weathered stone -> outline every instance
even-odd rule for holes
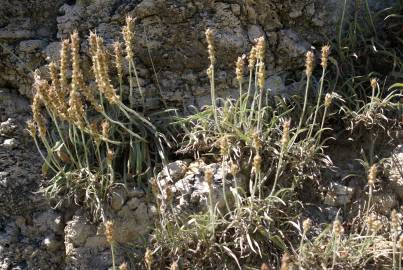
[[[167,165],[167,168],[169,172],[169,174],[173,181],[175,181],[181,178],[185,175],[187,168],[187,162],[178,160]]]
[[[71,221],[67,222],[66,226],[64,230],[65,238],[65,242],[67,243],[71,243],[75,246],[83,246],[89,236],[94,235],[96,232],[96,226],[90,224],[88,220],[87,221],[85,217],[79,215],[75,215]]]
[[[392,209],[394,209],[398,204],[397,198],[396,194],[390,191],[384,191],[379,193],[375,193],[373,196],[373,206],[375,209],[375,211],[382,215],[389,216]]]
[[[400,200],[403,200],[403,145],[399,145],[394,151],[392,155],[391,162],[391,169],[389,173],[389,177],[390,181],[389,184],[391,188],[391,190],[393,190]]]
[[[126,199],[126,191],[123,189],[125,188],[117,188],[119,189],[115,189],[111,194],[111,199],[110,197],[111,205],[111,206],[114,211],[117,211],[121,209]]]
[[[354,189],[350,187],[345,186],[338,183],[332,182],[334,183],[331,183],[330,189],[327,193],[324,200],[324,203],[328,205],[335,206],[342,206],[347,204],[350,203],[354,193]]]
[[[49,252],[54,252],[62,248],[64,244],[63,243],[63,242],[58,241],[53,237],[55,236],[48,236],[50,237],[46,237],[43,241],[43,244]]]
[[[3,140],[5,141],[3,143],[2,146],[8,149],[12,149],[16,147],[17,147],[17,140],[14,138],[12,138],[10,139]]]
[[[215,163],[208,165],[201,161],[197,161],[189,164],[187,173],[180,179],[173,183],[166,177],[164,173],[160,173],[157,178],[161,186],[163,192],[162,196],[164,204],[162,206],[162,211],[170,211],[171,207],[174,212],[185,214],[194,213],[207,210],[209,203],[209,188],[204,176],[205,169],[210,169],[214,172],[213,179],[214,179],[213,183],[211,196],[214,204],[223,209],[225,205],[223,185],[223,181],[226,181],[226,187],[227,201],[231,206],[233,201],[231,191],[235,184],[234,179],[229,172],[229,167],[225,164],[224,169],[226,177],[225,180],[223,178],[223,169],[221,164],[217,164]],[[168,187],[171,188],[174,194],[172,205],[166,205],[166,191]],[[237,182],[238,186],[243,187],[245,186],[245,177],[238,175],[237,178]]]
[[[8,117],[7,121],[1,122],[0,125],[0,135],[7,135],[9,136],[13,134],[17,128],[17,126],[14,122],[13,119],[9,118]]]

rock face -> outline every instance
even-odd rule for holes
[[[392,190],[394,190],[397,196],[400,200],[403,200],[403,145],[399,145],[394,151],[391,160],[391,169],[389,173],[390,182],[389,183]]]
[[[63,216],[58,212],[51,209],[46,200],[38,191],[42,179],[41,172],[41,159],[29,136],[24,130],[24,122],[29,116],[29,100],[5,89],[0,89],[0,266],[0,270],[17,269],[63,269],[64,248],[63,241]]]
[[[77,29],[83,40],[83,48],[87,48],[86,38],[90,30],[97,31],[109,44],[114,39],[122,40],[120,29],[127,14],[137,18],[136,29],[136,48],[137,64],[147,95],[146,104],[157,109],[160,105],[158,100],[161,96],[168,103],[179,107],[191,104],[202,105],[209,93],[208,82],[205,70],[208,64],[204,32],[207,27],[215,30],[215,44],[218,58],[217,87],[221,95],[229,95],[228,86],[233,85],[234,71],[234,63],[237,57],[248,51],[257,37],[264,36],[268,42],[267,51],[268,74],[283,73],[302,64],[304,59],[303,55],[311,45],[322,45],[325,35],[330,36],[336,31],[334,25],[338,19],[343,5],[341,0],[300,0],[291,2],[274,0],[242,1],[209,1],[205,0],[193,1],[159,0],[127,1],[119,0],[95,1],[81,0],[59,1],[18,1],[6,0],[0,12],[0,55],[2,60],[0,64],[0,86],[14,87],[23,95],[32,96],[31,88],[32,78],[30,71],[44,66],[50,59],[57,59],[58,48],[60,39],[67,38],[72,31]],[[156,68],[159,84],[157,84],[152,67],[152,61]],[[83,65],[90,68],[88,60],[84,59]]]
[[[234,204],[234,198],[231,191],[235,186],[235,181],[239,187],[246,188],[246,177],[240,174],[235,177],[230,173],[230,167],[226,164],[213,163],[208,165],[202,160],[198,160],[188,164],[184,161],[177,161],[168,165],[170,176],[164,171],[159,174],[157,178],[161,192],[160,198],[162,207],[161,211],[171,211],[180,215],[186,215],[201,212],[206,212],[210,204],[209,197],[209,188],[205,174],[207,170],[211,171],[213,175],[212,179],[211,197],[213,205],[218,207],[221,210],[225,211],[224,187],[223,186],[224,180],[226,185],[225,189],[228,203],[230,207]],[[171,191],[172,199],[169,194]]]

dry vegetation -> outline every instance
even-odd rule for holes
[[[389,140],[395,144],[392,131],[401,129],[403,124],[401,99],[403,86],[399,81],[403,69],[402,58],[403,41],[398,35],[401,24],[401,6],[381,14],[370,14],[368,24],[354,20],[347,28],[342,18],[337,42],[322,47],[320,54],[310,50],[306,55],[306,65],[300,81],[304,96],[274,96],[266,87],[265,38],[259,38],[247,56],[240,56],[236,63],[236,75],[239,85],[239,96],[218,98],[215,89],[215,63],[214,30],[207,29],[206,34],[210,64],[207,71],[211,87],[211,104],[191,115],[180,117],[170,111],[151,113],[143,106],[134,106],[133,91],[143,93],[137,77],[133,47],[133,21],[129,16],[123,29],[124,52],[120,43],[114,43],[111,60],[101,37],[91,32],[89,40],[95,84],[84,78],[80,69],[78,33],[72,33],[70,40],[63,40],[59,64],[49,64],[50,82],[37,77],[35,83],[36,94],[33,103],[33,121],[27,125],[39,149],[44,146],[46,153],[41,153],[45,161],[43,169],[50,179],[44,191],[56,205],[73,202],[88,207],[94,218],[105,222],[112,253],[116,244],[113,240],[113,223],[104,212],[111,190],[118,185],[128,187],[135,185],[147,188],[154,196],[157,206],[167,205],[159,214],[159,219],[145,253],[144,261],[136,263],[151,269],[258,269],[401,269],[403,249],[402,220],[400,209],[393,210],[389,217],[381,216],[374,211],[372,197],[384,168],[381,157],[376,153],[376,143],[381,140]],[[208,161],[222,163],[222,173],[234,183],[230,187],[223,182],[224,205],[219,206],[210,195],[208,211],[183,218],[168,207],[172,203],[172,190],[163,190],[153,174],[155,168],[165,168],[168,158],[167,149],[175,149],[177,154],[196,158],[205,157]],[[365,182],[362,187],[368,194],[354,209],[343,209],[345,219],[338,215],[332,224],[318,224],[307,214],[306,205],[313,204],[329,181],[323,176],[334,168],[328,146],[348,137],[359,142],[364,134],[369,139],[361,145],[363,170],[357,173]],[[382,55],[386,65],[393,65],[386,71],[372,71],[370,63]],[[125,78],[122,71],[124,64],[129,68],[129,93],[124,92]],[[211,189],[213,172],[206,170],[203,177]],[[385,18],[381,34],[377,34],[376,23]],[[367,59],[367,63],[356,61],[354,55]],[[241,181],[240,175],[247,176],[247,181]],[[119,269],[127,269],[127,264],[122,264]],[[67,75],[71,67],[71,78]]]

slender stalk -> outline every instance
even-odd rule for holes
[[[373,191],[373,186],[371,185],[369,185],[369,191],[368,204],[366,214],[367,218],[369,216],[369,212],[370,210],[372,197]]]
[[[300,260],[302,263],[303,259],[303,253],[302,251],[304,239],[306,234],[305,230],[304,229],[300,242],[299,250],[300,254]]]
[[[276,188],[277,183],[281,172],[283,161],[284,154],[286,146],[282,146],[279,159],[277,168],[276,169],[275,180],[274,180],[272,189],[270,193],[270,197],[271,196],[273,195]]]
[[[322,93],[323,91],[324,81],[326,69],[324,67],[322,70],[322,75],[320,81],[320,86],[317,100],[316,109],[315,109],[313,121],[311,126],[309,130],[308,137],[311,137],[314,127],[316,124],[316,120],[321,102]]]
[[[81,161],[79,157],[79,153],[78,151],[77,144],[76,142],[78,141],[77,136],[77,131],[75,125],[71,125],[73,133],[73,139],[72,141],[75,149],[76,155],[78,159],[78,163],[80,168],[82,168],[83,167]]]
[[[396,247],[397,237],[397,233],[395,229],[393,229],[392,241],[393,247],[393,270],[396,269],[396,250],[397,252]],[[397,269],[401,269],[400,267]]]
[[[116,270],[115,257],[114,250],[114,246],[115,245],[111,244],[111,248],[112,262],[112,269],[115,270]]]
[[[255,74],[254,91],[254,95],[250,109],[251,109],[250,112],[249,118],[250,120],[250,128],[252,125],[253,117],[255,113],[255,104],[257,96],[256,93],[258,92],[257,85],[258,77],[258,73],[259,61],[257,61],[257,63],[255,67]]]
[[[344,0],[343,9],[341,18],[339,27],[338,36],[338,40],[339,52],[342,59],[344,59],[344,55],[340,52],[342,52],[342,35],[344,23],[345,16],[347,5],[347,0]]]
[[[257,123],[257,128],[260,133],[262,130],[262,125],[261,120],[262,122],[262,117],[263,113],[261,109],[262,107],[263,91],[263,89],[260,89],[259,98],[258,108],[257,115],[258,116]]]
[[[377,32],[375,26],[371,12],[371,10],[369,6],[368,0],[365,0],[365,4],[367,13],[369,18],[372,29],[376,39],[378,38],[377,36]]]
[[[144,93],[141,87],[138,75],[135,64],[132,58],[130,61],[132,64],[134,74],[136,79],[137,85],[138,88],[140,93],[142,105],[143,107],[143,112],[145,109],[145,102]]]
[[[324,125],[327,114],[327,106],[325,106],[324,112],[321,123],[320,130],[318,131],[319,133],[318,137],[317,142],[316,144],[318,145],[320,143],[321,137],[323,130]]]
[[[35,136],[34,138],[34,141],[37,149],[40,154],[40,155],[48,167],[54,171],[56,174],[59,170],[56,169],[51,165],[42,152],[40,148],[37,140]]]
[[[69,157],[76,167],[77,167],[77,163],[64,139],[63,133],[62,133],[56,117],[53,113],[52,116],[52,120],[54,123],[59,134],[59,136],[61,140],[64,145],[69,156]]]
[[[249,100],[250,96],[252,83],[253,73],[253,69],[251,69],[249,73],[248,91],[247,92],[246,101],[245,106],[246,106]]]
[[[226,159],[227,158],[223,157],[222,166],[222,176],[223,190],[223,194],[226,207],[228,212],[230,212],[230,208],[228,203],[226,191],[226,175],[224,163],[224,159],[225,161]]]
[[[337,235],[335,240],[333,252],[332,264],[331,269],[333,270],[336,263],[336,260],[338,249],[340,238],[341,237]]]
[[[89,166],[90,166],[88,157],[88,153],[85,139],[84,134],[82,131],[83,130],[80,130],[81,138],[83,144],[84,152],[85,159],[88,171],[90,170]]]
[[[303,120],[304,120],[307,105],[308,97],[310,82],[310,76],[307,76],[307,79],[305,92],[303,108],[300,119],[298,126],[297,132],[301,129]]]
[[[130,60],[128,64],[129,68],[129,101],[130,107],[134,108],[133,107],[134,99],[133,93],[133,89],[132,72],[132,65]]]
[[[218,129],[218,130],[221,134],[221,129],[219,124],[217,111],[216,102],[215,82],[215,78],[214,65],[211,65],[211,77],[210,81],[211,91],[211,100],[213,108],[213,112],[215,121],[215,124]]]
[[[244,117],[243,108],[242,96],[243,94],[242,84],[240,81],[239,86],[239,107],[240,119],[239,124],[241,125],[243,121],[243,115]],[[234,117],[234,118],[236,122],[236,117]]]

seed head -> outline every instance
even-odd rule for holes
[[[343,234],[344,230],[343,225],[342,227],[341,223],[339,219],[336,219],[333,223],[333,234],[337,236],[341,236]]]
[[[377,79],[378,78],[372,78],[370,81],[371,87],[373,91],[375,91],[378,84]]]
[[[37,92],[34,97],[33,100],[32,107],[31,105],[33,115],[33,119],[36,124],[36,125],[38,128],[39,134],[41,139],[44,139],[46,135],[46,129],[45,122],[41,113],[41,107],[43,103],[40,96],[38,92]]]
[[[257,153],[254,158],[253,161],[253,170],[256,174],[257,173],[261,171],[261,167],[262,159],[259,153]]]
[[[49,69],[50,77],[51,75],[52,84],[56,92],[59,93],[61,90],[60,82],[58,76],[57,68],[55,63],[53,62],[51,62],[48,67]]]
[[[308,51],[306,54],[306,64],[305,62],[306,69],[306,73],[307,77],[311,77],[313,72],[314,66],[314,55],[312,51]]]
[[[90,31],[90,35],[89,36],[88,41],[90,45],[90,52],[93,57],[96,54],[97,50],[97,36],[94,32]]]
[[[235,176],[239,173],[240,170],[238,165],[236,163],[232,163],[231,166],[230,170],[232,175]]]
[[[281,261],[281,266],[280,270],[289,270],[290,268],[290,263],[291,259],[288,253],[289,252],[285,252],[282,256]]]
[[[304,220],[303,223],[303,231],[305,235],[310,229],[312,225],[312,221],[308,218]]]
[[[170,270],[178,270],[179,268],[177,261],[175,261],[173,262],[172,263],[170,267]]]
[[[152,177],[150,180],[152,193],[153,193],[156,198],[158,197],[159,191],[158,185],[157,181],[155,177]]]
[[[69,104],[69,107],[67,111],[68,112],[69,120],[75,124],[81,129],[84,127],[84,122],[83,117],[85,113],[81,97],[76,88],[72,87],[70,92],[70,96],[68,104]]]
[[[282,147],[284,147],[288,144],[289,140],[289,133],[291,121],[291,119],[284,121],[283,126],[283,132],[281,142]]]
[[[236,63],[236,77],[240,85],[241,84],[243,83],[244,65],[244,61],[245,55],[241,56],[243,57],[238,57],[238,59]]]
[[[50,87],[47,81],[40,78],[39,74],[37,69],[34,74],[34,82],[33,86],[36,91],[39,95],[45,106],[52,111],[56,111],[54,101],[50,96]]]
[[[102,129],[102,135],[104,138],[108,138],[109,136],[110,125],[108,121],[106,120],[104,120],[101,125]]]
[[[329,108],[332,103],[333,97],[333,95],[329,93],[328,92],[325,96],[325,99],[324,104],[326,108]]]
[[[126,17],[126,24],[123,28],[123,37],[125,42],[126,56],[129,62],[130,61],[134,59],[134,27],[135,21],[131,16],[127,16],[129,17]]]
[[[394,208],[391,213],[391,230],[392,232],[396,232],[398,230],[399,224],[399,218],[396,210]]]
[[[128,266],[126,262],[124,262],[119,266],[119,270],[128,270]]]
[[[321,65],[324,68],[322,69],[326,69],[328,64],[328,60],[330,52],[330,48],[332,48],[328,45],[326,45],[322,47]]]
[[[105,227],[105,236],[109,244],[112,245],[114,241],[114,231],[113,227],[114,225],[112,221],[108,220],[109,221],[106,221],[104,225]]]
[[[266,44],[265,39],[263,36],[257,39],[256,52],[256,56],[259,61],[263,62],[265,57]]]
[[[257,65],[259,65],[258,72],[258,85],[261,91],[263,91],[265,87],[266,74],[265,69],[265,65],[263,61],[262,61]]]
[[[36,129],[35,124],[33,120],[29,120],[26,122],[27,126],[27,130],[32,138],[35,138],[36,136]]]
[[[149,267],[150,270],[153,262],[153,256],[152,251],[148,248],[147,247],[144,258],[145,260],[146,265]]]
[[[248,67],[251,72],[254,69],[256,62],[257,59],[255,58],[257,57],[256,54],[256,48],[254,45],[251,49],[249,56]]]
[[[73,70],[72,71],[72,84],[76,84],[78,88],[78,84],[77,79],[81,72],[79,62],[79,39],[78,32],[76,31],[74,31],[70,38],[71,40],[71,48],[72,66]]]
[[[59,78],[59,76],[56,64],[52,61],[48,66],[52,84],[51,83],[50,94],[50,98],[52,99],[55,106],[55,110],[57,111],[57,115],[63,119],[63,120],[67,120],[67,108],[65,104],[65,92],[62,90]]]
[[[255,148],[256,152],[259,152],[262,147],[262,143],[260,138],[259,137],[259,132],[255,131],[252,135],[252,147]]]
[[[214,65],[215,63],[215,56],[214,39],[214,34],[212,29],[208,28],[205,33],[206,38],[208,46],[208,50],[209,58],[211,65]]]
[[[214,65],[213,67],[212,63],[207,70],[207,74],[209,79],[212,80],[213,76]]]
[[[381,222],[378,219],[375,214],[371,214],[367,219],[367,225],[370,232],[374,233],[378,231],[381,226]]]
[[[373,164],[370,168],[368,174],[368,185],[373,187],[375,184],[377,176],[377,168],[375,164]]]
[[[84,80],[83,73],[80,66],[79,45],[79,38],[78,33],[79,32],[75,31],[71,36],[71,43],[72,65],[72,89],[78,90],[76,89],[81,89],[84,96],[95,109],[96,111],[101,112],[102,110],[102,106],[98,104],[95,98],[94,93],[90,87],[88,87]]]
[[[119,42],[115,42],[113,45],[114,50],[115,62],[117,73],[120,80],[122,80],[123,74],[123,62],[121,46]]]
[[[69,41],[66,39],[62,41],[62,44],[60,54],[60,81],[63,92],[66,93],[68,84],[67,83],[67,79],[68,61],[69,45]]]
[[[222,156],[224,156],[228,155],[229,151],[229,145],[230,145],[228,136],[225,136],[221,138],[219,146],[220,146],[220,152]]]
[[[108,164],[111,164],[113,160],[114,155],[114,151],[110,149],[108,149],[107,152],[107,160]]]
[[[210,189],[211,189],[213,184],[213,180],[214,174],[211,168],[209,167],[205,169],[204,173],[205,177],[205,181],[206,181]]]
[[[109,75],[107,59],[107,53],[104,47],[103,39],[97,36],[97,50],[96,54],[93,58],[93,62],[95,62],[94,70],[95,74],[96,81],[99,89],[105,96],[109,103],[116,104],[120,99],[116,92],[116,91],[111,83]]]
[[[399,248],[402,253],[403,251],[403,234],[401,237],[400,235],[399,242]]]

